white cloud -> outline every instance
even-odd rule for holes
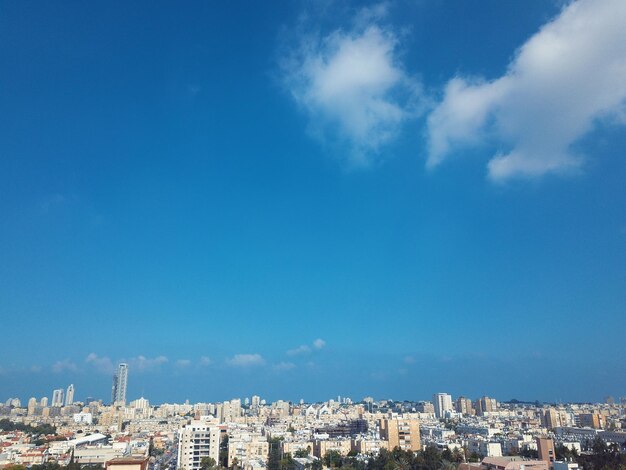
[[[58,361],[53,364],[51,368],[54,373],[61,373],[67,371],[72,372],[76,372],[78,369],[75,363],[74,363],[68,359],[63,359],[65,360]]]
[[[134,371],[143,372],[156,369],[168,362],[168,358],[162,355],[153,358],[149,358],[141,355],[127,361],[129,365],[129,369]]]
[[[202,356],[200,359],[200,365],[203,366],[207,366],[211,365],[213,361],[208,357],[206,356]]]
[[[85,363],[93,367],[100,372],[106,374],[111,374],[115,372],[117,362],[127,362],[130,370],[136,372],[145,372],[157,369],[168,362],[168,357],[161,355],[152,358],[141,355],[125,360],[120,360],[116,362],[106,356],[100,356],[92,351],[85,359]],[[185,359],[177,361],[176,365],[181,367],[186,360]]]
[[[176,363],[177,367],[181,368],[185,368],[191,365],[191,360],[187,359],[180,359],[176,361]]]
[[[297,348],[291,349],[287,351],[287,355],[292,356],[303,355],[311,353],[314,350],[318,350],[323,348],[326,346],[326,342],[322,339],[318,338],[318,339],[314,340],[311,345],[306,345],[306,344],[298,346]]]
[[[98,356],[97,354],[92,352],[86,358],[84,362],[96,368],[100,372],[106,374],[112,374],[114,370],[114,365],[110,358],[105,356],[103,357]]]
[[[626,3],[622,0],[580,0],[567,5],[555,19],[543,27],[521,47],[505,74],[496,80],[488,81],[456,77],[447,84],[443,100],[428,117],[429,154],[427,166],[434,167],[453,153],[467,147],[487,143],[496,144],[500,149],[488,163],[488,176],[495,181],[503,181],[513,177],[530,177],[576,170],[584,160],[571,149],[572,145],[593,128],[594,122],[612,116],[617,123],[624,114],[626,90]]]
[[[296,348],[292,349],[291,349],[287,351],[287,355],[292,356],[306,354],[310,352],[311,348],[307,345],[301,345]]]
[[[323,37],[316,34],[301,34],[301,44],[283,60],[282,67],[284,81],[293,97],[309,114],[311,131],[324,142],[340,141],[348,144],[351,151],[349,160],[352,165],[369,165],[382,146],[394,139],[407,119],[416,117],[421,93],[421,85],[406,74],[398,58],[398,36],[388,27],[381,26],[379,20],[384,16],[386,8],[382,5],[375,8],[364,9],[355,15],[353,27],[347,31],[339,29]]]
[[[260,366],[265,364],[265,361],[261,355],[254,353],[256,354],[236,354],[231,358],[227,360],[227,363],[232,366],[239,367]]]
[[[276,364],[272,367],[277,371],[285,371],[294,369],[297,366],[291,362],[281,362]]]

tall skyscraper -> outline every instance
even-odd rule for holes
[[[112,394],[112,404],[118,404],[125,405],[126,401],[126,397],[128,374],[128,364],[124,363],[120,363],[118,366],[118,369],[116,373],[113,377]]]
[[[74,401],[74,385],[70,384],[67,389],[65,399],[65,406],[72,405]]]
[[[64,398],[64,390],[62,389],[57,389],[53,391],[53,394],[51,406],[54,407],[61,407],[63,406]]]
[[[438,393],[433,396],[433,402],[435,410],[435,414],[437,418],[441,418],[445,417],[446,411],[452,411],[453,409],[452,403],[452,399],[451,395],[444,393]]]

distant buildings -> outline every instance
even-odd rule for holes
[[[128,364],[124,363],[120,363],[116,373],[113,377],[112,392],[112,396],[111,400],[113,404],[126,405],[126,398],[128,375]]]
[[[484,396],[476,401],[476,411],[478,415],[482,416],[488,413],[496,412],[498,407],[496,399]]]
[[[460,396],[456,401],[456,411],[464,415],[474,415],[475,413],[474,407],[471,399]]]

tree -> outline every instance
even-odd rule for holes
[[[11,464],[5,467],[4,466],[4,470],[27,470],[27,468],[23,465],[15,464]]]
[[[200,462],[200,469],[203,470],[216,470],[217,466],[216,465],[216,460],[211,457],[203,457]]]
[[[342,465],[342,459],[341,454],[335,450],[331,450],[326,452],[323,459],[324,463],[327,467],[337,468]]]
[[[226,468],[228,467],[228,448],[229,438],[228,434],[225,434],[220,443],[219,456],[219,462],[221,467]]]
[[[36,464],[31,466],[29,470],[59,470],[61,469],[61,465],[56,462],[49,461],[42,464]]]
[[[280,444],[281,446],[280,440],[276,438],[269,439],[269,453],[268,457],[267,470],[280,470],[281,466]]]

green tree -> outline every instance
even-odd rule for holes
[[[46,463],[32,465],[29,470],[60,470],[61,468],[60,464],[56,462],[44,462]]]
[[[281,443],[280,439],[276,438],[269,439],[269,453],[268,457],[267,470],[280,470],[281,466],[281,454],[280,447]]]
[[[224,468],[228,468],[228,448],[229,438],[228,434],[225,434],[220,443],[219,458],[220,466]]]
[[[333,468],[338,468],[342,466],[342,458],[340,452],[333,450],[331,450],[326,452],[323,459],[325,466]]]
[[[15,464],[11,464],[5,467],[4,466],[4,470],[27,470],[27,468],[23,465]]]
[[[203,457],[200,462],[200,469],[203,470],[216,470],[217,467],[215,459],[211,457]]]

